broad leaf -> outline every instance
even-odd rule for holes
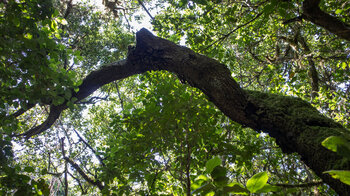
[[[247,195],[249,192],[246,188],[242,187],[244,186],[238,183],[232,183],[227,186],[226,185],[223,189],[225,194],[226,193],[232,193],[244,195]]]
[[[326,173],[330,174],[333,178],[338,179],[342,182],[348,185],[350,185],[350,171],[338,170],[332,170],[324,172],[325,173]]]
[[[197,189],[196,188],[193,192],[192,190],[192,194],[201,193],[201,195],[205,195],[205,194],[210,192],[214,190],[215,188],[215,186],[214,185],[210,183],[207,183],[205,184]]]
[[[253,193],[254,193],[263,188],[266,184],[268,180],[268,176],[266,172],[260,172],[260,173],[253,175],[247,182],[246,186],[249,191]]]
[[[206,162],[206,171],[207,173],[211,173],[216,166],[220,165],[222,161],[221,160],[219,157],[215,157]]]
[[[281,191],[281,187],[275,186],[269,184],[265,184],[265,186],[257,191],[257,192],[262,193],[276,192],[280,192]]]
[[[350,153],[349,155],[350,149],[350,142],[344,138],[337,136],[331,136],[327,138],[322,142],[322,144],[323,146],[330,150],[334,152],[336,152],[340,155],[344,157],[346,157],[350,158]]]

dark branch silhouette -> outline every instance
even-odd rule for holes
[[[343,22],[337,18],[321,10],[319,6],[320,2],[320,0],[304,0],[302,9],[303,13],[301,17],[305,20],[307,20],[326,29],[332,33],[333,33],[338,36],[349,41],[350,41],[350,25]]]

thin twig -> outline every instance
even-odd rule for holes
[[[321,181],[318,181],[314,182],[299,184],[273,184],[271,185],[283,187],[286,188],[295,188],[310,187],[322,185],[325,182]]]
[[[73,130],[81,141],[92,151],[97,158],[101,164],[101,165],[105,166],[105,164],[103,162],[102,156],[101,158],[97,153],[87,141],[86,142],[74,128]]]
[[[87,175],[79,166],[79,165],[74,162],[74,161],[67,157],[64,157],[65,160],[80,174],[85,180],[91,184],[97,186],[101,191],[104,187],[100,181],[96,179],[97,180],[94,180],[88,176]]]
[[[222,37],[218,39],[218,40],[214,42],[204,49],[204,51],[206,50],[215,44],[220,42],[224,40],[228,37],[233,33],[243,27],[249,24],[254,21],[264,13],[259,13],[259,14],[249,21],[241,25],[240,25],[233,30],[227,34],[226,34]]]
[[[117,81],[115,84],[117,92],[117,94],[119,98],[121,105],[122,111],[124,111],[124,103],[122,98],[121,97],[120,91],[118,85]]]

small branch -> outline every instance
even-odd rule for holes
[[[79,166],[78,164],[77,164],[72,160],[67,157],[64,157],[64,158],[78,173],[89,183],[93,185],[98,187],[101,190],[103,190],[104,186],[102,184],[99,180],[96,180],[96,181],[92,179],[88,176],[85,173]]]
[[[72,178],[76,180],[82,192],[82,196],[83,195],[87,193],[84,189],[81,183],[80,179],[79,179],[73,175],[69,172],[68,173]]]
[[[85,141],[75,129],[73,129],[73,130],[81,141],[92,151],[97,158],[101,164],[101,165],[105,166],[105,165],[102,158],[101,158],[91,146],[90,144],[89,146],[89,143]]]
[[[68,176],[67,171],[68,173],[67,161],[65,164],[65,168],[64,175],[65,173],[64,178],[65,190],[65,194],[63,195],[68,196]]]
[[[322,181],[316,181],[318,182],[314,182],[299,184],[294,184],[296,185],[292,184],[273,184],[271,185],[278,186],[286,188],[302,188],[309,187],[318,186],[324,184],[324,182]]]
[[[154,20],[154,18],[150,13],[141,0],[138,0],[139,3],[143,8],[152,20]]]
[[[186,151],[187,149],[186,156],[187,156],[186,159],[186,166],[185,170],[186,174],[186,185],[187,195],[190,196],[191,194],[191,180],[190,176],[191,162],[191,146],[189,141],[188,140],[188,130],[186,130],[186,143],[187,147]]]
[[[249,24],[254,21],[263,14],[261,13],[259,13],[259,14],[249,21],[243,24],[238,26],[233,30],[227,34],[226,34],[222,37],[220,38],[216,41],[211,44],[204,49],[204,51],[206,50],[215,44],[220,42],[224,40],[228,37],[233,33],[243,27]]]
[[[67,162],[65,162],[64,169],[64,187],[65,185],[64,191],[64,195],[67,196],[68,196],[68,176],[67,172],[68,172]],[[65,157],[64,141],[64,138],[61,138],[60,140],[61,150],[62,156]]]
[[[63,173],[55,173],[51,172],[47,172],[45,173],[56,177],[60,177]]]
[[[122,97],[121,99],[121,95],[119,89],[117,81],[115,84],[117,92],[117,94],[121,104],[122,111],[124,111],[124,103]]]
[[[67,8],[63,17],[63,18],[67,19],[67,18],[71,12],[73,5],[72,4],[72,0],[68,0],[70,1],[67,1]]]
[[[109,96],[103,97],[99,97],[93,96],[95,97],[91,97],[88,101],[81,101],[76,103],[79,104],[94,104],[98,101],[96,100],[102,100],[106,101],[108,97]]]
[[[28,104],[26,109],[22,108],[21,108],[14,113],[8,116],[8,117],[12,117],[16,118],[21,115],[35,106],[35,104]]]
[[[284,25],[286,25],[290,23],[302,21],[303,17],[302,14],[301,16],[295,17],[291,19],[287,20],[282,23]]]
[[[311,86],[311,95],[312,99],[318,96],[319,86],[319,78],[318,73],[316,68],[315,63],[313,59],[313,55],[311,53],[311,51],[307,44],[307,43],[303,36],[299,34],[298,38],[299,42],[302,46],[306,54],[311,54],[311,55],[306,56],[309,63],[310,68],[309,66],[308,75],[310,76]]]
[[[123,14],[126,21],[128,25],[128,29],[130,32],[131,27],[130,23],[127,17],[127,15],[125,11],[126,10],[123,10]]]

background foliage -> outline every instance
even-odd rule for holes
[[[216,59],[227,65],[232,72],[233,77],[245,88],[280,94],[297,96],[312,103],[320,111],[349,128],[349,95],[350,87],[349,42],[339,38],[323,29],[305,21],[286,22],[299,15],[302,2],[298,0],[284,1],[227,1],[180,0],[172,1],[117,1],[113,3],[103,1],[107,11],[99,10],[86,2],[26,0],[22,1],[7,1],[0,3],[0,72],[1,76],[0,127],[0,193],[21,195],[78,194],[154,195],[182,195],[186,194],[213,195],[268,193],[277,195],[296,194],[310,194],[335,195],[334,191],[324,184],[294,154],[283,154],[273,139],[232,122],[210,103],[201,92],[182,83],[172,74],[165,72],[154,72],[132,77],[106,85],[85,100],[73,105],[71,88],[77,90],[82,79],[90,72],[108,63],[126,58],[127,46],[134,43],[133,21],[151,20],[154,31],[160,36],[189,47],[195,51]],[[48,103],[60,104],[66,101],[71,110],[65,112],[50,130],[30,140],[24,140],[15,136],[42,122],[48,112]],[[321,2],[321,8],[346,22],[350,22],[350,3],[345,0]],[[146,8],[153,14],[158,10],[154,16],[145,13]]]

